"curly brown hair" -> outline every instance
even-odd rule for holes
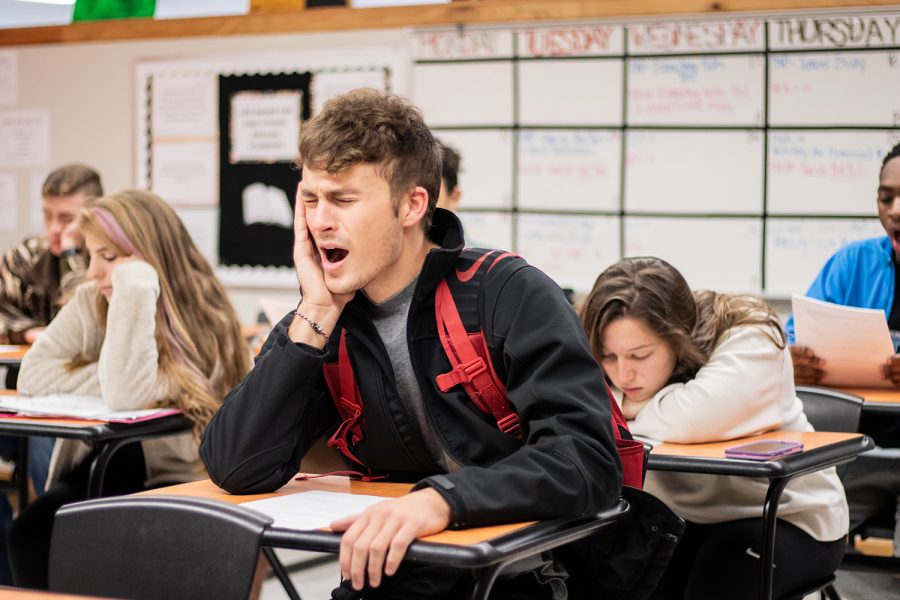
[[[363,87],[328,100],[320,112],[302,126],[299,144],[299,155],[295,164],[301,168],[308,167],[334,174],[361,163],[371,163],[377,167],[377,172],[388,181],[394,203],[395,215],[399,209],[400,197],[416,186],[422,186],[428,194],[428,208],[422,223],[426,232],[430,226],[434,209],[440,192],[442,159],[442,151],[426,124],[420,110],[403,97]]]

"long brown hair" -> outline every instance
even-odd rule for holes
[[[226,295],[225,291],[172,208],[156,195],[142,190],[128,190],[103,197],[81,211],[78,220],[80,230],[122,255],[138,257],[152,266],[159,274],[160,292],[156,320],[156,338],[159,355],[159,371],[171,382],[175,397],[166,400],[167,404],[178,407],[194,425],[195,432],[198,436],[220,405],[225,394],[238,383],[249,368],[248,350],[242,339],[238,318]],[[99,323],[105,328],[109,302],[98,292],[96,301]],[[80,357],[76,361],[94,362],[99,357]]]
[[[602,332],[607,325],[619,318],[628,317],[641,321],[670,345],[676,355],[676,365],[669,382],[683,382],[693,378],[697,372],[708,360],[722,335],[731,328],[743,325],[765,325],[771,330],[767,333],[776,347],[785,348],[786,340],[778,317],[766,303],[758,299],[745,296],[732,296],[705,290],[693,292],[680,272],[664,260],[653,257],[634,257],[621,260],[601,273],[584,303],[580,315],[595,357],[599,361],[602,355]]]

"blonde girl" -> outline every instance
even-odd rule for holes
[[[103,197],[80,213],[78,223],[90,255],[89,282],[80,287],[23,360],[18,388],[34,397],[58,392],[101,396],[111,410],[128,410],[152,407],[179,407],[193,425],[193,433],[134,444],[117,453],[110,465],[104,494],[127,493],[150,487],[205,477],[198,455],[198,437],[227,393],[249,369],[249,360],[236,315],[221,284],[173,210],[157,196],[145,191],[131,190]],[[90,449],[79,442],[59,441],[54,449],[47,494],[27,508],[14,524],[10,536],[10,560],[16,585],[46,587],[47,556],[53,515],[60,505],[85,498]]]

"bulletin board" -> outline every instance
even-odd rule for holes
[[[601,270],[624,256],[657,255],[678,266],[693,287],[780,297],[804,291],[828,256],[848,241],[880,235],[875,200],[881,157],[900,140],[900,12],[866,11],[708,19],[606,21],[460,29],[424,29],[413,32],[411,95],[440,139],[460,150],[462,158],[460,213],[470,245],[503,247],[518,252],[564,286],[586,293]]]
[[[410,62],[406,49],[402,47],[336,49],[326,52],[261,53],[205,59],[139,61],[135,68],[135,117],[137,124],[136,181],[172,204],[203,254],[210,260],[225,285],[245,287],[296,287],[296,276],[292,265],[293,215],[294,193],[300,175],[293,166],[302,121],[315,114],[330,97],[360,87],[405,92]]]

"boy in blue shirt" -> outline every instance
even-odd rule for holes
[[[896,351],[900,351],[900,303],[895,300],[900,287],[895,283],[900,272],[895,265],[900,258],[900,144],[896,144],[884,158],[880,172],[877,199],[879,219],[886,232],[886,236],[851,243],[837,251],[826,263],[807,292],[807,296],[829,302],[854,307],[882,309],[885,313]],[[827,366],[811,348],[795,345],[793,315],[786,324],[786,332],[790,341],[795,373],[795,382],[799,384],[817,384],[823,379]],[[887,358],[883,368],[884,377],[900,387],[900,353]]]
[[[883,376],[900,388],[900,302],[897,297],[900,286],[897,282],[900,272],[896,265],[900,259],[900,144],[896,144],[884,158],[880,172],[877,200],[879,218],[887,236],[854,242],[840,249],[828,260],[807,292],[807,296],[842,305],[884,310],[896,353],[887,359],[882,368]],[[894,446],[888,449],[878,448],[860,457],[848,466],[843,481],[850,509],[850,532],[871,518],[894,516],[894,556],[900,556],[900,499],[900,464],[897,447],[900,443],[900,424],[896,420],[868,419],[864,415],[859,430],[872,436],[880,446]],[[794,344],[794,324],[791,316],[786,325],[786,332],[791,343],[795,382],[799,384],[817,384],[824,376],[828,366],[810,348]]]

